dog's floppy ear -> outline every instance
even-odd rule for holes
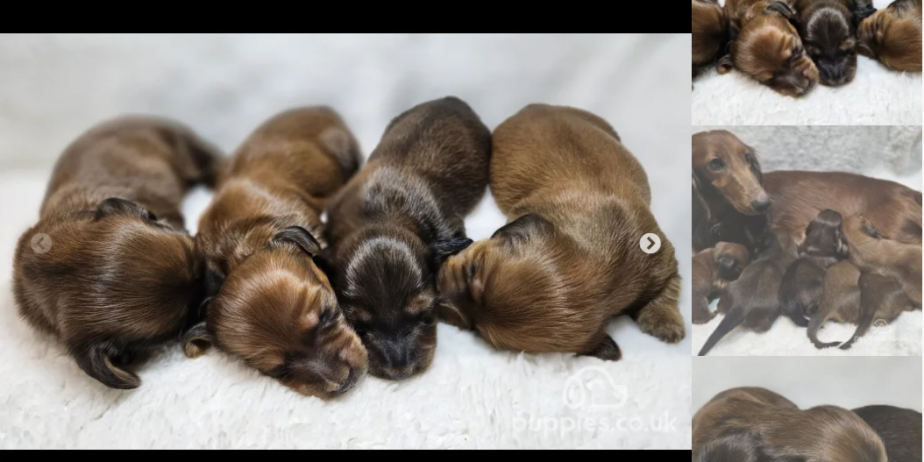
[[[213,342],[213,335],[207,330],[206,321],[202,321],[193,326],[183,334],[181,341],[184,350],[184,354],[189,358],[195,358],[204,354]]]
[[[99,204],[95,213],[95,218],[98,220],[107,216],[114,215],[133,215],[142,218],[147,218],[152,220],[156,220],[154,214],[132,201],[120,198],[113,197],[105,200]]]
[[[725,74],[729,72],[734,68],[734,64],[730,54],[726,54],[720,58],[717,62],[716,67],[719,74]]]
[[[877,9],[873,5],[871,0],[855,0],[855,6],[852,12],[853,16],[854,26],[858,27],[861,22],[866,18],[876,13]]]
[[[131,389],[139,387],[142,381],[136,374],[122,369],[114,364],[112,358],[117,357],[119,352],[109,345],[103,344],[96,344],[83,351],[76,351],[72,353],[79,367],[92,377],[109,387],[119,389]]]
[[[530,236],[548,234],[552,229],[552,224],[540,216],[535,214],[526,214],[498,229],[490,238],[499,238],[515,242],[524,241],[528,240]]]
[[[442,262],[447,258],[460,252],[472,244],[473,240],[463,237],[455,237],[449,239],[439,240],[433,243],[430,247],[430,256],[432,261],[438,265],[443,263]]]
[[[792,20],[795,15],[795,13],[789,4],[783,1],[774,1],[769,4],[765,10],[766,11],[778,12],[788,20]]]
[[[317,268],[327,275],[328,279],[331,280],[333,276],[333,267],[332,263],[333,257],[331,247],[327,247],[311,257]]]
[[[299,226],[290,226],[278,232],[271,240],[270,245],[275,246],[285,242],[296,244],[305,252],[312,256],[317,255],[321,250],[320,245],[312,234],[304,228]]]

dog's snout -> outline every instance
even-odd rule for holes
[[[350,369],[347,379],[341,383],[339,387],[331,392],[331,395],[335,396],[343,394],[350,390],[354,387],[358,380],[360,373],[355,369]]]
[[[755,212],[759,213],[763,213],[767,211],[770,207],[771,203],[770,199],[766,197],[763,197],[756,200],[752,201],[751,206]]]

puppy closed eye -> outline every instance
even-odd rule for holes
[[[318,325],[323,328],[332,326],[339,318],[340,314],[337,310],[331,309],[326,309],[321,312],[319,318]]]

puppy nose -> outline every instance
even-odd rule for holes
[[[754,211],[758,213],[763,213],[767,211],[771,205],[771,201],[767,198],[762,198],[752,202],[751,205]]]
[[[721,257],[718,261],[720,267],[724,269],[729,270],[733,269],[735,262],[734,258],[728,257]]]
[[[390,380],[399,381],[404,380],[410,377],[414,374],[414,369],[412,366],[408,366],[401,369],[386,368],[382,370],[382,375],[386,378]]]

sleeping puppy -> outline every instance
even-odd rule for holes
[[[463,219],[484,195],[488,180],[491,145],[490,132],[466,103],[453,96],[417,105],[392,120],[366,166],[327,207],[329,222],[326,234],[331,247],[325,254],[326,269],[348,320],[356,329],[369,352],[370,372],[380,378],[402,380],[427,369],[432,360],[436,344],[435,306],[438,300],[433,280],[443,259],[469,245],[471,241],[465,237]]]
[[[889,462],[922,462],[922,413],[913,410],[884,405],[872,405],[852,410],[853,412],[863,419],[881,438],[885,446]]]
[[[692,0],[692,72],[693,78],[697,77],[704,68],[712,64],[724,51],[727,41],[727,25],[722,7],[718,4],[718,0]]]
[[[725,460],[738,462],[797,461],[881,462],[889,461],[883,441],[875,431],[854,412],[835,406],[818,406],[805,410],[798,409],[792,402],[777,394],[763,388],[744,387],[727,390],[715,396],[694,415],[692,425],[692,439],[693,459],[712,462]],[[703,451],[709,451],[712,457],[704,457]],[[733,458],[723,459],[718,456],[726,454]]]
[[[701,251],[693,257],[693,281],[692,285],[693,299],[693,323],[698,324],[706,323],[714,317],[715,313],[709,311],[708,304],[724,290],[728,282],[736,280],[744,269],[750,262],[750,257],[746,248],[739,244],[720,242],[714,248]]]
[[[856,331],[849,341],[839,347],[844,350],[849,349],[856,340],[865,335],[874,322],[877,326],[890,323],[904,311],[912,311],[914,308],[898,281],[893,278],[874,273],[862,273],[858,283],[860,290],[860,313]]]
[[[865,56],[878,60],[887,68],[898,71],[913,72],[922,72],[922,0],[896,0],[886,8],[877,12],[860,23],[857,34],[859,42],[858,51]]]
[[[921,307],[922,275],[922,245],[907,244],[885,238],[861,215],[854,215],[845,219],[843,226],[843,234],[848,245],[851,262],[865,272],[875,272],[894,278],[901,284],[909,298],[916,307]]]
[[[840,86],[852,81],[856,73],[857,62],[856,37],[853,11],[855,7],[854,0],[797,0],[795,6],[798,16],[795,21],[806,51],[818,69],[820,84],[830,86]]]
[[[12,289],[21,315],[36,328],[56,335],[85,372],[109,387],[124,389],[139,387],[141,381],[137,375],[123,368],[138,352],[179,335],[202,299],[203,270],[193,255],[193,242],[184,229],[180,209],[183,196],[192,184],[213,185],[221,158],[216,149],[196,136],[189,128],[169,120],[147,117],[123,117],[93,127],[71,144],[57,161],[40,212],[40,221],[22,235],[16,246]]]
[[[698,355],[703,356],[717,344],[719,340],[739,325],[758,333],[763,333],[770,329],[780,314],[780,306],[779,293],[783,275],[788,266],[796,259],[797,254],[796,245],[791,236],[785,233],[768,232],[765,237],[764,249],[756,260],[744,269],[739,278],[728,285],[717,307],[719,313],[725,313],[725,317],[707,340]]]
[[[824,277],[824,297],[820,307],[811,318],[807,331],[807,336],[818,349],[836,346],[841,342],[832,342],[824,343],[819,341],[817,337],[818,330],[829,320],[844,323],[858,323],[860,308],[860,291],[858,283],[861,274],[859,269],[849,261],[844,260],[829,267]]]
[[[718,61],[718,70],[721,75],[735,68],[761,83],[784,95],[796,97],[803,95],[810,91],[818,81],[818,70],[805,51],[797,30],[790,21],[796,17],[793,7],[794,0],[777,1],[759,0],[727,0],[725,4],[726,17],[729,19],[730,53]]]
[[[491,190],[500,209],[511,221],[489,239],[480,241],[447,260],[440,271],[441,317],[452,324],[475,331],[495,348],[535,353],[568,352],[611,360],[620,359],[620,350],[605,330],[611,317],[628,313],[645,332],[667,342],[676,343],[684,337],[684,323],[678,308],[680,281],[673,246],[661,231],[649,208],[651,196],[646,173],[634,156],[623,146],[618,135],[606,121],[584,110],[567,107],[536,104],[528,106],[499,125],[494,133],[491,166]],[[661,240],[660,250],[648,255],[638,248],[645,233],[655,233]]]
[[[366,352],[354,331],[344,319],[329,280],[311,259],[322,249],[315,237],[319,235],[323,202],[341,188],[357,169],[361,158],[356,141],[340,117],[327,107],[308,107],[284,111],[265,122],[249,136],[235,154],[213,200],[201,218],[196,239],[197,250],[206,257],[210,297],[204,320],[184,335],[186,356],[197,357],[213,342],[222,350],[243,359],[247,365],[300,393],[327,398],[344,393],[353,387],[366,371]]]
[[[816,312],[824,296],[824,276],[828,267],[840,260],[847,258],[847,247],[841,235],[842,216],[833,210],[823,210],[806,229],[804,239],[798,248],[800,257],[789,266],[783,276],[779,294],[782,313],[786,315],[799,327],[807,327],[809,318]]]

